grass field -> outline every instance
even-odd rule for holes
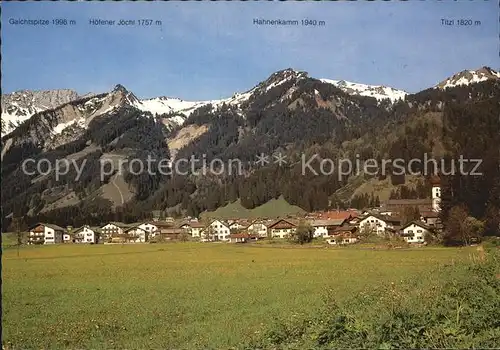
[[[426,248],[407,250],[367,250],[352,248],[278,248],[270,246],[188,243],[121,245],[70,245],[27,247],[21,249],[19,258],[16,249],[4,249],[3,256],[3,343],[7,348],[227,348],[240,346],[262,331],[276,318],[288,318],[295,314],[313,313],[322,303],[327,293],[339,300],[348,300],[361,293],[393,284],[404,284],[407,278],[422,275],[431,276],[439,266],[469,259],[476,249]]]

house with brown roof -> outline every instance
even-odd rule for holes
[[[98,239],[101,235],[101,231],[99,227],[90,227],[89,225],[85,225],[79,228],[78,228],[72,232],[72,242],[75,243],[79,243],[94,244],[98,243]]]
[[[210,224],[203,228],[201,232],[201,236],[202,240],[207,241],[229,241],[230,230],[229,226],[225,221],[215,219]]]
[[[248,228],[248,227],[251,223],[251,221],[245,220],[234,220],[233,222],[229,224],[229,227],[231,231],[238,231],[243,230]]]
[[[267,222],[268,221],[264,220],[257,219],[250,223],[250,224],[247,228],[247,232],[251,234],[255,234],[259,236],[260,238],[264,238],[268,237],[268,233]]]
[[[103,236],[106,241],[112,241],[112,237],[113,239],[114,237],[116,242],[117,238],[123,236],[125,230],[133,226],[135,226],[135,224],[127,224],[120,222],[110,222],[100,228]]]
[[[394,227],[400,225],[400,218],[392,216],[384,216],[376,214],[370,214],[365,217],[359,222],[359,230],[370,230],[379,235],[384,235],[388,229],[394,229]]]
[[[188,221],[189,222],[184,222],[180,224],[179,228],[180,228],[186,231],[191,237],[195,238],[199,238],[201,235],[201,233],[205,226],[201,223],[200,222]]]
[[[411,243],[419,243],[421,244],[425,242],[425,236],[431,232],[431,228],[425,224],[419,221],[412,221],[401,227],[401,235],[405,240],[406,242]]]
[[[345,224],[349,219],[340,218],[342,219],[333,219],[313,220],[308,223],[312,226],[314,230],[313,237],[317,238],[320,237],[327,237],[331,236],[336,229],[341,226]]]
[[[345,226],[338,227],[334,230],[333,235],[355,235],[358,231],[358,227],[350,225],[343,225]]]
[[[298,224],[295,220],[289,219],[278,219],[272,223],[267,227],[271,237],[275,238],[286,238],[295,232]]]
[[[246,233],[234,233],[230,234],[229,238],[229,242],[232,243],[245,243],[252,240],[258,240],[258,235],[248,233],[244,232]]]
[[[149,239],[149,232],[144,229],[140,227],[140,223],[129,227],[124,229],[122,237],[114,237],[115,241],[120,239],[128,243],[143,243],[148,241]]]
[[[180,239],[182,234],[186,234],[187,233],[185,229],[184,228],[170,227],[169,228],[165,227],[160,229],[160,234],[159,232],[160,237],[164,240],[178,240]]]
[[[65,234],[66,230],[58,225],[45,223],[39,223],[31,228],[30,227],[28,239],[28,244],[54,244],[63,242],[63,235]]]
[[[356,243],[358,240],[357,232],[358,230],[357,226],[346,225],[336,228],[333,233],[331,237],[326,241],[330,244],[349,244]]]
[[[154,237],[159,233],[159,229],[158,222],[144,222],[140,224],[139,227],[147,232],[149,237]]]

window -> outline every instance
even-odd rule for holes
[[[422,233],[422,230],[417,230],[417,233]]]

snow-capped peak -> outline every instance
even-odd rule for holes
[[[464,70],[456,74],[436,85],[434,88],[446,89],[447,88],[459,86],[468,85],[492,79],[500,79],[500,73],[488,67],[485,66],[476,70]]]
[[[260,89],[262,89],[266,92],[273,88],[291,80],[298,80],[303,79],[307,77],[307,73],[302,71],[298,71],[291,68],[286,68],[288,69],[281,70],[274,73],[266,80],[259,85]]]
[[[391,87],[382,86],[376,85],[370,85],[358,83],[342,80],[320,79],[321,82],[332,84],[347,93],[353,95],[358,95],[362,96],[373,97],[379,100],[389,99],[393,102],[400,99],[404,100],[405,97],[408,93],[402,90],[395,89]]]

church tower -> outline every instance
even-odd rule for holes
[[[432,207],[433,211],[438,212],[442,209],[440,209],[441,197],[441,186],[439,177],[436,177],[431,179],[432,189]]]

